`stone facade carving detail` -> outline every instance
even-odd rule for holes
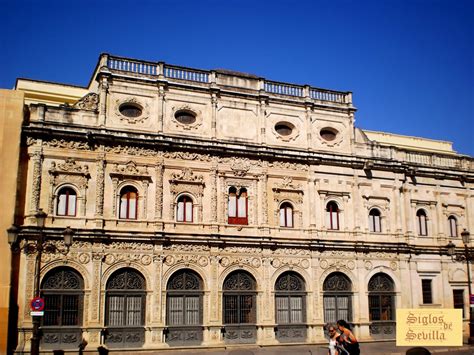
[[[98,94],[94,93],[88,93],[73,105],[74,108],[77,108],[85,110],[96,111],[98,110],[99,96]]]
[[[176,197],[181,193],[187,192],[195,196],[197,200],[197,220],[200,221],[201,220],[202,198],[204,190],[204,180],[202,175],[194,175],[191,169],[185,168],[179,173],[175,173],[171,175],[171,179],[169,180],[170,186],[170,191],[173,195],[170,209],[170,218],[173,219],[174,217],[174,212],[176,209]]]
[[[224,253],[241,254],[247,254],[245,255],[254,254],[256,255],[262,252],[262,248],[244,247],[228,247],[224,248],[219,248],[219,252],[220,254]]]
[[[174,114],[175,113],[179,111],[185,111],[193,113],[195,120],[193,123],[182,123],[177,120],[173,114],[173,120],[172,122],[174,123],[175,127],[180,128],[186,130],[195,130],[199,128],[202,124],[203,119],[202,118],[202,112],[193,107],[192,107],[188,105],[182,105],[178,106],[174,106],[171,108]]]
[[[209,262],[208,257],[202,255],[190,254],[182,254],[180,255],[167,255],[164,260],[164,263],[169,266],[171,266],[179,263],[190,264],[194,264],[203,267],[207,266]]]
[[[57,164],[53,161],[49,170],[50,178],[50,184],[51,192],[49,202],[49,212],[51,215],[54,211],[54,202],[57,197],[55,193],[57,186],[68,183],[72,184],[79,189],[78,199],[81,204],[80,210],[84,215],[87,199],[87,195],[86,191],[88,186],[88,181],[90,178],[89,169],[87,165],[80,165],[72,158],[67,158],[65,162]]]
[[[273,189],[275,202],[278,204],[285,200],[289,200],[300,205],[303,203],[303,190],[300,184],[294,184],[291,177],[285,176],[282,183],[276,185]]]
[[[131,263],[133,262],[140,263],[145,266],[150,265],[152,261],[152,256],[147,254],[141,254],[121,253],[109,253],[105,255],[104,261],[107,265],[111,265],[114,264],[118,262],[124,262]]]
[[[172,244],[174,245],[165,246],[163,249],[167,251],[180,252],[190,252],[194,253],[201,252],[208,252],[210,249],[210,247],[206,245],[202,245],[182,244]]]
[[[261,266],[261,262],[260,258],[243,256],[237,256],[233,257],[227,256],[223,256],[225,257],[220,258],[220,262],[221,266],[226,267],[237,264],[240,265],[247,265],[252,267],[257,268]]]
[[[335,268],[336,270],[345,269],[354,270],[355,266],[355,262],[353,260],[341,259],[322,259],[319,264],[322,269]]]
[[[365,261],[364,265],[365,269],[369,271],[373,269],[373,265],[371,261]]]
[[[216,168],[211,171],[210,177],[211,185],[211,221],[213,222],[217,222],[217,217],[218,213],[217,211],[218,207],[217,188],[217,170]]]
[[[160,219],[162,218],[163,206],[163,182],[164,168],[162,163],[156,165],[156,174],[155,195],[155,217],[156,219]]]
[[[33,185],[31,195],[31,205],[30,211],[34,213],[34,212],[38,211],[40,204],[40,193],[41,189],[42,169],[43,156],[41,151],[37,151],[33,153],[32,161],[33,159],[33,174],[32,181]]]
[[[186,152],[166,152],[162,154],[164,158],[172,159],[193,160],[206,162],[210,162],[214,160],[213,159],[210,155],[206,154],[201,154]]]
[[[53,139],[50,141],[45,141],[43,142],[43,146],[51,148],[61,148],[75,150],[90,150],[88,143],[68,140],[62,139]]]
[[[252,165],[252,162],[247,158],[237,158],[234,157],[230,158],[223,158],[221,159],[221,163],[229,164],[231,169],[233,172],[235,176],[237,176],[242,177],[246,175],[250,169]]]
[[[130,155],[137,156],[152,157],[159,156],[159,152],[156,151],[152,149],[138,147],[132,146],[124,146],[119,145],[115,146],[109,146],[105,147],[105,152],[110,153],[122,155]]]
[[[149,118],[149,108],[147,103],[140,100],[135,97],[129,97],[125,98],[115,99],[115,114],[120,120],[125,121],[130,124],[135,124],[142,123]],[[130,104],[138,106],[142,111],[140,115],[135,117],[132,117],[124,115],[120,112],[120,107],[124,104]]]
[[[279,248],[274,251],[273,252],[274,255],[282,255],[289,256],[287,255],[294,256],[310,256],[311,254],[310,250],[291,248]]]
[[[104,195],[105,173],[105,166],[106,164],[104,155],[102,156],[97,163],[97,167],[96,188],[96,210],[95,215],[99,217],[103,216],[104,200]]]
[[[275,268],[279,268],[282,266],[296,267],[294,266],[300,267],[304,269],[306,269],[310,267],[310,261],[307,259],[286,258],[285,258],[275,258],[271,260],[271,265]]]
[[[269,162],[268,166],[272,168],[285,169],[296,171],[307,171],[309,170],[309,166],[305,164],[294,163],[278,161],[272,161],[274,162]]]

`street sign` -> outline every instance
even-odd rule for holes
[[[44,311],[31,311],[30,314],[32,316],[44,316]]]
[[[31,300],[30,305],[31,311],[35,312],[36,311],[43,311],[45,306],[45,304],[44,299],[43,299],[40,297],[36,297]]]

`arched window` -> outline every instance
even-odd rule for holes
[[[202,318],[203,312],[202,307],[203,285],[202,279],[195,272],[188,269],[184,269],[174,273],[168,282],[167,287],[167,325],[168,329],[167,342],[177,344],[199,344],[202,340]]]
[[[248,225],[248,200],[247,191],[245,188],[241,188],[239,192],[234,186],[229,188],[228,213],[228,224],[241,224]]]
[[[457,225],[457,220],[455,216],[449,216],[448,220],[449,228],[449,236],[452,237],[456,237],[458,236]]]
[[[300,324],[305,322],[305,287],[303,279],[300,276],[293,272],[286,272],[280,276],[276,282],[275,287],[276,320],[277,324]]]
[[[178,198],[177,203],[177,221],[180,222],[193,222],[193,200],[187,195],[182,195]]]
[[[291,204],[287,202],[286,202],[282,204],[281,203],[279,216],[280,218],[280,226],[283,227],[287,227],[292,228],[293,226],[293,208]]]
[[[372,232],[381,232],[381,214],[379,210],[375,208],[374,208],[370,210],[369,215],[369,231]]]
[[[138,195],[137,189],[132,186],[126,186],[121,190],[120,195],[119,218],[122,219],[137,219]]]
[[[226,279],[223,286],[224,292],[223,296],[224,300],[224,324],[252,324],[256,323],[256,315],[255,298],[256,294],[255,289],[256,283],[251,275],[244,271],[237,271],[230,274]]]
[[[369,319],[372,323],[370,326],[370,331],[373,336],[377,338],[393,338],[395,335],[394,323],[395,317],[395,296],[393,280],[387,275],[383,273],[376,273],[370,280],[368,284],[369,300]]]
[[[334,323],[341,319],[352,321],[352,284],[349,278],[341,272],[335,272],[328,275],[323,284],[323,297],[324,319],[325,323]]]
[[[428,235],[427,222],[427,217],[426,213],[423,209],[419,209],[416,214],[417,218],[417,221],[418,235],[422,236],[426,236]]]
[[[47,347],[76,348],[82,339],[81,333],[83,306],[83,280],[80,274],[72,268],[66,267],[60,267],[52,270],[47,273],[42,281],[41,292],[45,302],[45,310],[42,318],[43,346]]]
[[[327,204],[326,209],[326,218],[327,228],[333,230],[338,230],[339,228],[339,210],[338,206],[335,201],[331,201]]]
[[[237,270],[228,275],[223,284],[223,322],[225,326],[225,332],[224,336],[227,343],[250,343],[255,342],[256,336],[256,281],[250,274],[242,270]]]
[[[59,190],[57,200],[57,205],[56,212],[58,216],[76,216],[76,206],[77,196],[75,190],[69,187],[64,187]]]
[[[120,347],[132,345],[138,345],[144,343],[144,331],[143,327],[145,320],[145,309],[146,291],[145,279],[140,273],[133,269],[129,268],[124,268],[113,273],[107,282],[106,289],[106,314],[105,321],[107,328],[107,334],[106,342],[111,346],[116,346]]]

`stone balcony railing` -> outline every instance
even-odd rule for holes
[[[179,80],[197,83],[223,85],[228,84],[228,80],[219,80],[223,76],[241,76],[246,79],[238,81],[238,85],[245,88],[258,89],[268,94],[311,99],[316,101],[352,105],[352,92],[343,92],[311,87],[307,85],[298,85],[272,81],[245,74],[225,71],[224,75],[220,74],[224,71],[214,70],[209,71],[177,66],[166,64],[162,62],[151,62],[117,57],[104,54],[101,60],[104,65],[111,71],[131,73],[130,74],[153,78],[163,77],[167,79]]]

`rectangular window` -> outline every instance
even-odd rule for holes
[[[235,195],[231,195],[229,196],[228,215],[230,217],[236,217],[237,209],[236,210],[237,204],[237,198]]]
[[[418,218],[419,226],[418,225],[419,231],[419,235],[422,236],[426,236],[428,235],[427,230],[427,221],[426,216],[422,215],[421,214]]]
[[[465,317],[464,302],[464,290],[453,290],[453,294],[454,308],[457,309],[462,309],[462,314],[463,318]]]
[[[177,212],[177,221],[180,222],[184,221],[184,202],[180,201],[179,203],[178,201]]]
[[[185,221],[188,222],[192,222],[193,220],[193,206],[191,202],[189,201],[187,201],[185,206],[186,210],[186,216]]]
[[[247,211],[246,206],[247,198],[244,196],[239,196],[238,201],[238,217],[243,218],[247,217]]]
[[[290,208],[286,208],[286,215],[287,227],[293,227],[293,210]]]
[[[423,304],[431,304],[433,303],[432,298],[432,280],[430,279],[422,279],[422,292]]]

